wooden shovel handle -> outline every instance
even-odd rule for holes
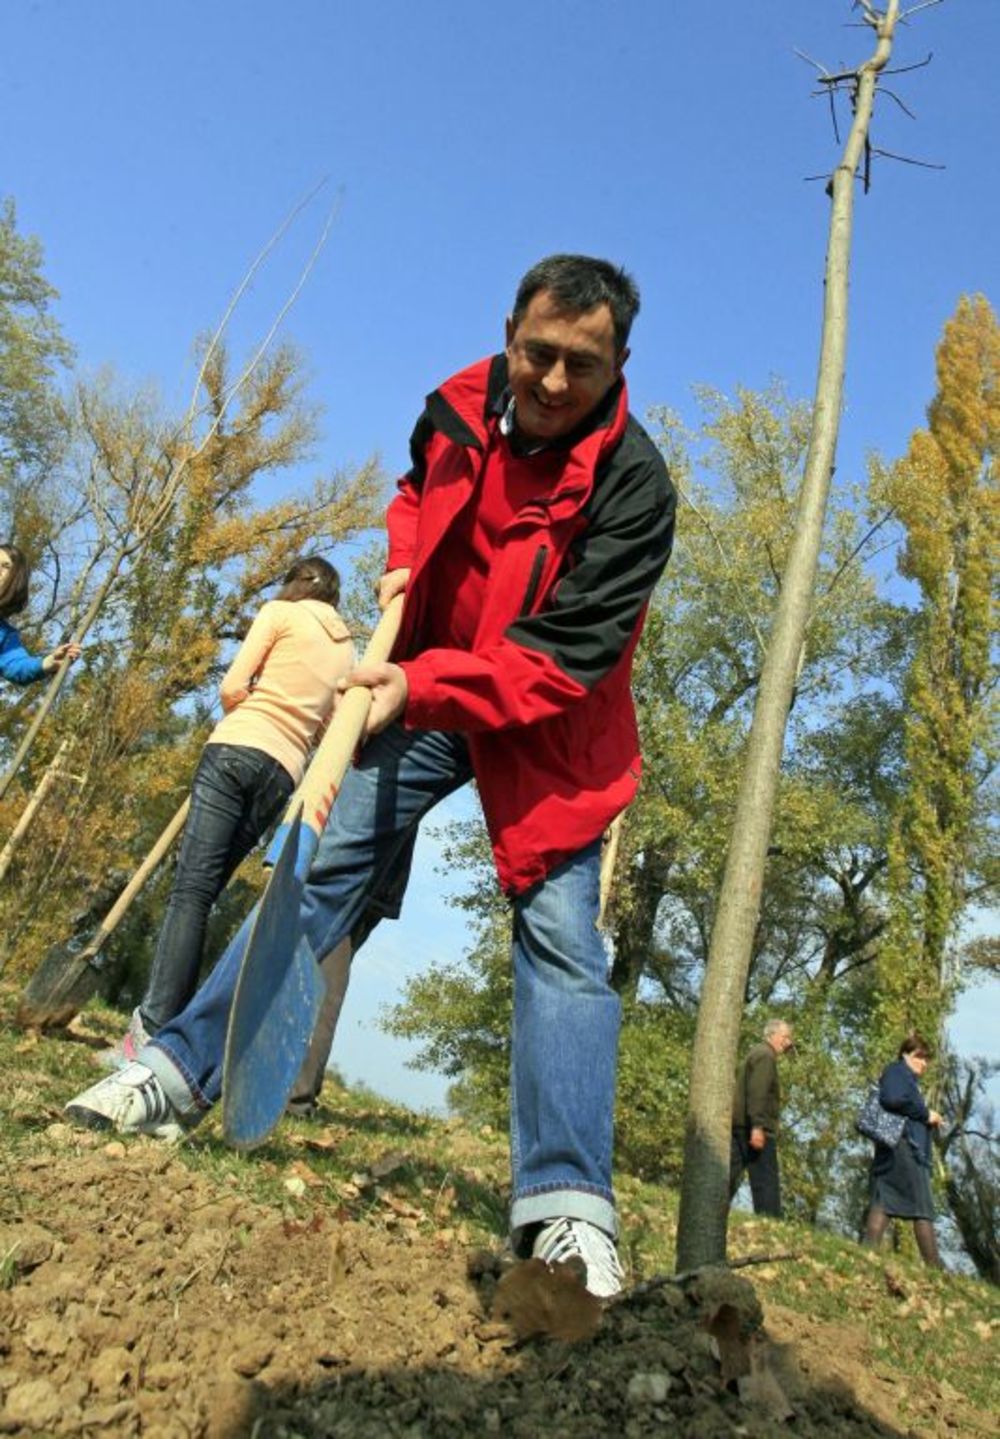
[[[286,810],[285,823],[291,823],[300,805],[302,809],[302,822],[319,834],[322,830],[364,730],[371,704],[371,692],[366,686],[354,686],[340,697],[328,728]],[[403,607],[403,594],[393,599],[383,613],[360,662],[364,665],[384,662],[389,658],[398,633]]]
[[[614,874],[625,811],[621,811],[612,821],[605,833],[601,853],[599,887],[599,910],[596,927],[604,930],[611,896]]]

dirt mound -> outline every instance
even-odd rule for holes
[[[416,1214],[402,1201],[359,1219],[332,1202],[289,1203],[285,1214],[256,1204],[185,1166],[174,1152],[146,1141],[108,1143],[52,1126],[46,1149],[23,1161],[0,1227],[0,1386],[3,1432],[47,1435],[255,1436],[435,1439],[479,1433],[578,1439],[598,1435],[771,1435],[792,1421],[796,1434],[869,1435],[899,1433],[883,1394],[863,1385],[865,1354],[838,1341],[836,1367],[819,1363],[824,1341],[817,1325],[806,1365],[796,1359],[790,1316],[778,1316],[779,1346],[770,1341],[753,1287],[738,1276],[712,1270],[686,1286],[666,1284],[607,1308],[593,1337],[577,1344],[522,1338],[492,1313],[500,1269],[490,1256],[471,1256],[453,1237],[417,1233]]]

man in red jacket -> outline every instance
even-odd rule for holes
[[[412,463],[388,512],[389,558],[378,592],[381,605],[405,590],[403,624],[392,662],[358,669],[347,680],[372,690],[368,741],[342,786],[311,869],[303,900],[303,942],[320,962],[353,933],[357,945],[402,886],[419,822],[433,805],[475,776],[502,886],[512,904],[514,988],[511,1096],[512,1236],[516,1253],[582,1263],[590,1291],[608,1297],[622,1286],[610,1166],[619,1009],[596,923],[601,837],[636,791],[640,760],[629,674],[647,603],[672,547],[675,498],[661,455],[629,412],[622,370],[639,293],[629,275],[604,260],[559,254],[542,261],[523,278],[507,325],[505,352],[462,370],[429,396],[411,439]],[[141,1052],[138,1063],[72,1102],[74,1118],[149,1132],[196,1119],[219,1094],[226,1017],[248,930],[248,921],[190,1007]]]

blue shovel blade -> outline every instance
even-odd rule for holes
[[[225,1139],[238,1149],[250,1149],[264,1142],[280,1120],[309,1045],[322,999],[322,975],[308,944],[300,944],[300,905],[304,878],[319,838],[308,826],[302,826],[300,813],[288,827],[285,841],[276,859],[250,934],[231,1008],[223,1072],[223,1131]]]
[[[318,836],[309,826],[302,823],[302,809],[300,805],[296,810],[291,821],[282,820],[276,829],[263,859],[264,866],[273,870],[283,858],[292,865],[295,878],[301,887],[304,883],[318,844]],[[291,851],[290,862],[287,856]]]

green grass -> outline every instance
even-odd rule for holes
[[[285,1120],[269,1143],[247,1156],[225,1146],[215,1114],[174,1151],[179,1160],[225,1189],[304,1221],[332,1206],[342,1215],[375,1223],[402,1223],[429,1235],[448,1231],[462,1244],[495,1246],[504,1234],[508,1191],[506,1136],[423,1115],[327,1082],[319,1120]],[[729,1258],[789,1252],[797,1257],[745,1270],[762,1299],[817,1320],[857,1326],[865,1333],[873,1362],[920,1381],[925,1375],[950,1387],[987,1414],[996,1407],[997,1340],[1000,1336],[1000,1294],[985,1284],[962,1276],[932,1272],[901,1254],[875,1255],[843,1237],[795,1223],[768,1221],[734,1210],[730,1223]],[[6,1078],[0,1097],[0,1168],[15,1172],[20,1159],[52,1146],[45,1129],[62,1121],[62,1105],[76,1092],[94,1081],[93,1046],[80,1039],[25,1036],[12,1025],[13,995],[0,991],[0,1067]],[[678,1199],[672,1190],[619,1174],[617,1186],[625,1258],[635,1280],[672,1271]],[[126,1023],[121,1015],[96,1005],[84,1015],[85,1036],[115,1039]],[[7,1196],[1,1218],[31,1217],[19,1212],[16,1186],[4,1184]],[[0,1287],[14,1281],[14,1255],[0,1253]]]

